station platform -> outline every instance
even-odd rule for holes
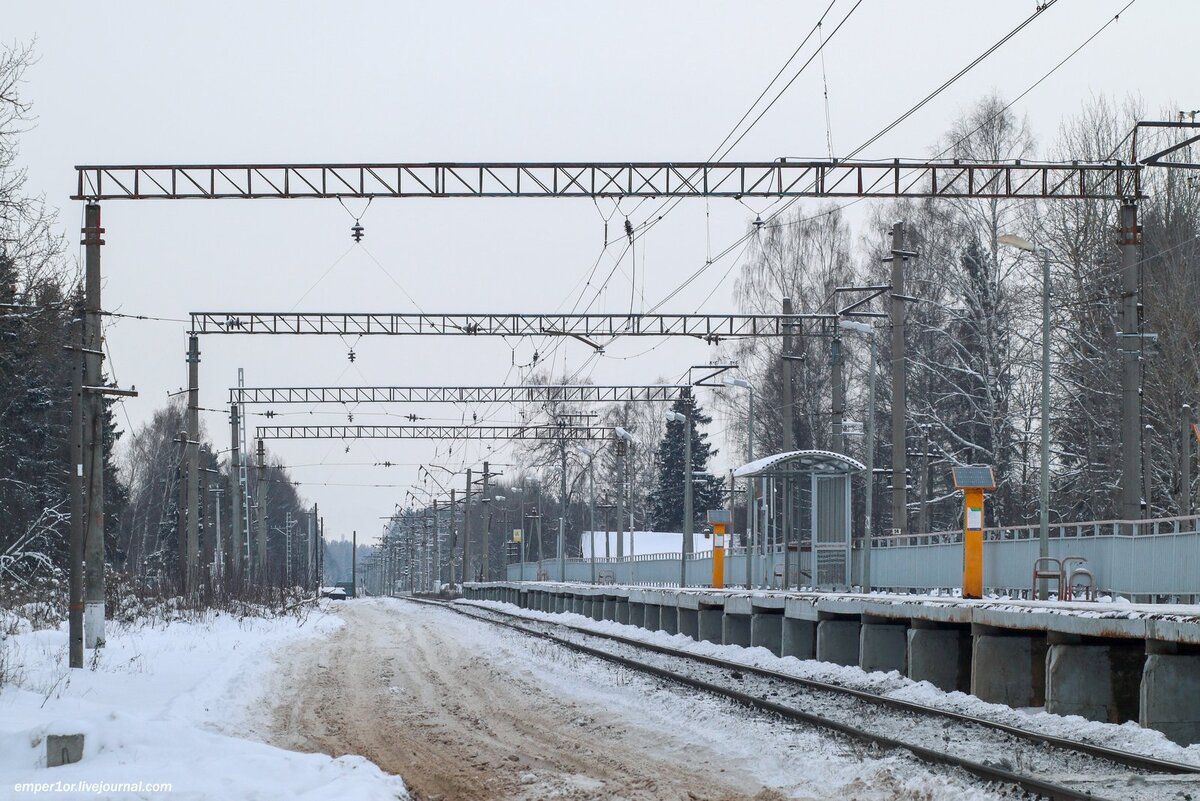
[[[968,692],[986,701],[1017,707],[1045,707],[1048,712],[1114,723],[1136,721],[1184,744],[1200,742],[1200,605],[1160,605],[1113,602],[1047,602],[993,598],[977,600],[946,596],[691,588],[686,589],[545,582],[498,582],[464,584],[465,598],[500,601],[543,612],[570,612],[725,645],[766,648],[776,655],[856,666],[868,671],[895,671],[946,690]]]

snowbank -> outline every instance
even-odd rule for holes
[[[306,640],[327,635],[342,623],[337,617],[318,610],[304,619],[237,619],[217,613],[200,622],[174,622],[165,626],[109,629],[107,645],[81,670],[66,669],[67,636],[65,629],[19,633],[3,642],[17,679],[0,692],[0,797],[33,798],[37,793],[21,785],[60,782],[74,790],[54,793],[55,798],[120,798],[253,799],[319,799],[379,801],[408,797],[402,781],[361,757],[297,753],[237,738],[252,717],[266,713],[258,704],[266,689],[275,650],[303,647]],[[79,763],[46,768],[46,735],[85,733],[84,757]],[[113,785],[135,785],[131,791],[120,791]]]

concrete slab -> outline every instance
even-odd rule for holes
[[[785,615],[782,621],[781,632],[781,656],[791,656],[801,659],[816,659],[816,628],[818,623],[814,620],[800,619]]]
[[[695,640],[699,642],[699,625],[698,608],[679,606],[677,608],[678,632]]]
[[[782,626],[783,622],[782,605],[779,612],[757,612],[751,615],[751,645],[766,648],[777,656],[782,655]]]
[[[1139,722],[1142,726],[1158,730],[1175,742],[1185,745],[1200,743],[1200,656],[1187,655],[1150,654],[1146,657],[1140,686]]]
[[[864,623],[860,626],[859,665],[864,671],[871,672],[879,671],[883,672],[896,671],[902,673],[906,670],[907,627],[901,624]]]
[[[1043,706],[1045,697],[1046,640],[1042,637],[1015,635],[1010,636],[978,635],[974,637],[970,692],[983,700],[1015,707]]]
[[[860,623],[856,620],[828,619],[819,621],[816,626],[816,637],[815,658],[820,661],[849,666],[857,666],[859,662],[859,633]]]
[[[697,611],[698,617],[698,624],[697,639],[719,645],[723,644],[723,608],[718,606],[703,606]]]
[[[728,603],[722,617],[722,643],[726,645],[739,645],[745,647],[750,646],[752,637],[751,624],[751,616],[747,614],[734,614],[729,612]]]
[[[956,691],[969,692],[972,643],[969,629],[962,627],[950,628],[911,628],[907,629],[908,651],[907,675],[915,681],[926,681],[947,692]]]
[[[1046,668],[1046,710],[1053,714],[1081,716],[1091,720],[1114,723],[1137,720],[1142,663],[1145,658],[1141,648],[1135,645],[1051,644],[1048,648]]]

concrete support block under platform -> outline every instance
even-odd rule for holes
[[[907,637],[905,625],[865,623],[860,626],[859,665],[866,672],[884,672],[895,671],[904,673],[906,665]]]
[[[908,646],[907,676],[915,681],[927,681],[945,692],[957,691],[970,692],[971,640],[969,632],[964,628],[943,629],[911,628],[907,630]]]
[[[665,603],[660,605],[659,614],[659,629],[669,634],[676,634],[679,630],[678,608],[673,604],[669,605]]]
[[[602,596],[592,596],[589,612],[590,618],[596,621],[601,621],[605,619],[605,613],[606,599]]]
[[[971,678],[971,693],[985,701],[1016,707],[1035,707],[1044,705],[1045,691],[1046,642],[1044,637],[979,635],[974,638]]]
[[[778,657],[782,653],[782,623],[783,619],[782,610],[778,612],[768,613],[755,612],[751,616],[751,645],[766,648]]]
[[[623,624],[630,624],[630,603],[626,597],[616,597],[614,600],[614,614],[616,622]]]
[[[726,645],[738,645],[746,647],[751,646],[751,615],[743,615],[724,613],[723,618],[723,629],[722,642]]]
[[[859,662],[859,633],[860,623],[856,620],[822,620],[817,623],[816,646],[816,660],[849,666],[857,666]]]
[[[1048,649],[1046,668],[1046,710],[1052,714],[1075,715],[1102,722],[1119,723],[1138,719],[1138,703],[1144,648],[1141,642],[1121,644],[1051,644]]]
[[[723,609],[719,607],[701,607],[698,611],[698,639],[719,645],[723,643]]]
[[[678,632],[695,640],[699,641],[699,627],[698,610],[681,606],[677,608]]]
[[[617,598],[613,596],[603,596],[601,606],[599,619],[604,620],[613,621],[617,620],[616,610]]]
[[[781,656],[790,656],[806,660],[816,658],[816,621],[791,618],[785,616],[782,621],[781,634]]]
[[[1175,742],[1185,745],[1200,743],[1200,655],[1151,654],[1146,656],[1141,680],[1139,722],[1142,726],[1158,730]]]
[[[641,602],[631,600],[628,604],[628,617],[627,622],[631,625],[645,628],[649,628],[647,625],[646,611],[647,605]]]
[[[656,631],[661,629],[662,606],[656,603],[646,602],[644,606],[645,611],[644,616],[645,621],[644,628],[650,631]]]

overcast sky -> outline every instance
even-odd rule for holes
[[[698,160],[708,156],[800,42],[828,2],[265,3],[63,2],[8,0],[4,14],[6,41],[36,39],[39,61],[27,74],[26,98],[34,102],[39,125],[21,143],[32,189],[60,208],[62,228],[74,251],[83,205],[70,201],[76,164],[413,161]],[[105,203],[104,304],[107,309],[174,319],[199,310],[407,311],[452,312],[549,312],[568,308],[604,246],[603,216],[612,215],[611,239],[637,201],[467,200],[377,200],[362,217],[367,238],[351,248],[352,214],[334,200]],[[851,151],[993,43],[1035,9],[1035,2],[865,0],[817,59],[735,149],[730,158],[825,157]],[[221,410],[242,366],[249,386],[382,384],[465,385],[518,381],[533,345],[482,339],[211,337],[202,341],[201,406]],[[1015,107],[1043,144],[1089,94],[1140,95],[1148,108],[1198,108],[1196,43],[1200,2],[1138,0],[1097,39]],[[278,443],[307,500],[320,503],[329,535],[374,537],[422,463],[478,464],[490,447],[386,441]],[[958,114],[988,91],[1015,98],[1114,15],[1128,0],[1062,0],[983,64],[863,154],[865,158],[922,157]],[[696,200],[683,203],[638,244],[635,307],[651,306],[714,253],[737,238],[768,201]],[[126,403],[118,421],[138,427],[185,382],[185,324],[110,319],[108,371],[142,394]],[[653,341],[624,339],[586,373],[597,383],[671,381],[714,354],[702,343],[672,341],[644,354]],[[716,264],[663,311],[734,311],[730,298],[737,265]],[[397,423],[407,413],[456,423],[473,411],[446,407],[363,408],[354,422]],[[628,259],[617,268],[595,311],[629,311],[631,264]],[[582,365],[590,350],[572,341],[556,351],[556,375]],[[203,425],[221,448],[228,447],[227,415],[206,411]],[[345,422],[344,412],[276,419],[276,423]],[[828,34],[855,1],[838,0],[824,28]],[[711,427],[724,452],[742,448],[725,441],[720,418]],[[516,419],[510,410],[489,410],[496,422]],[[822,81],[828,85],[830,128],[827,133]],[[501,444],[489,458],[508,462]]]

